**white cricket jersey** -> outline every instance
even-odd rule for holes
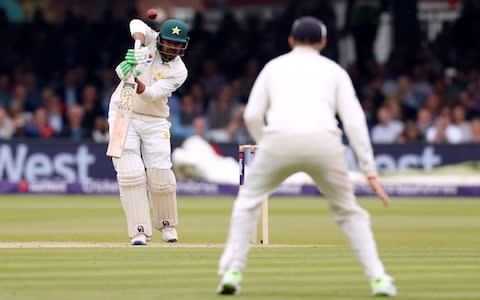
[[[169,114],[168,99],[174,91],[178,89],[183,84],[187,77],[187,70],[182,60],[179,56],[169,62],[164,63],[156,46],[158,33],[141,20],[135,19],[130,22],[130,29],[131,33],[140,32],[145,35],[145,46],[149,48],[149,59],[143,65],[137,65],[137,68],[141,68],[142,73],[138,78],[145,84],[146,88],[142,94],[136,94],[133,103],[133,112],[137,114],[168,118]],[[115,102],[119,101],[119,97],[123,84],[122,80],[112,95],[109,107],[110,111],[115,110]]]
[[[251,134],[258,144],[263,134],[288,133],[301,133],[330,132],[340,138],[341,134],[335,115],[337,114],[341,120],[345,131],[356,154],[362,169],[367,175],[376,175],[376,169],[364,113],[357,98],[351,81],[346,71],[333,61],[319,54],[315,49],[305,46],[297,46],[291,51],[270,61],[259,74],[252,89],[244,114],[245,122]]]

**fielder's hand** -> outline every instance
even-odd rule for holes
[[[142,47],[138,49],[129,49],[125,57],[126,61],[132,65],[142,64],[147,61],[147,60],[149,56],[149,51],[147,47]]]
[[[390,202],[388,194],[385,191],[379,182],[376,176],[368,176],[368,181],[371,188],[373,192],[375,192],[377,196],[381,199],[384,205],[384,206],[388,206]]]

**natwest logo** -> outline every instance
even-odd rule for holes
[[[429,171],[438,166],[442,165],[442,156],[435,152],[434,146],[423,146],[420,153],[405,152],[395,156],[393,154],[385,153],[375,155],[375,161],[378,171],[382,173],[387,172],[391,172],[413,168],[423,169],[425,171]],[[347,155],[347,159],[350,169],[358,169],[358,164],[352,149],[348,147]]]
[[[89,179],[89,166],[95,163],[95,156],[90,153],[87,146],[83,145],[78,147],[76,153],[69,153],[61,152],[51,155],[40,152],[29,153],[29,147],[25,144],[17,144],[14,152],[13,145],[4,144],[0,146],[0,181],[19,182],[24,179],[30,182],[35,182],[44,179],[56,179],[68,182],[82,182]]]

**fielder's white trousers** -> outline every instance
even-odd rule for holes
[[[299,171],[303,171],[310,175],[328,201],[330,209],[334,219],[346,235],[356,255],[362,264],[366,274],[369,279],[385,276],[384,267],[378,256],[376,246],[371,229],[369,214],[357,204],[353,191],[352,184],[348,176],[348,170],[345,158],[345,147],[336,133],[325,133],[297,134],[267,134],[260,143],[254,159],[246,175],[245,182],[234,204],[227,242],[219,264],[219,275],[223,274],[228,268],[245,269],[248,252],[250,248],[250,239],[259,215],[262,202],[266,197],[270,193],[290,175]]]

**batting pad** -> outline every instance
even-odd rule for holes
[[[127,219],[128,231],[129,237],[132,238],[138,234],[143,232],[149,238],[152,234],[152,230],[147,190],[144,164],[139,156],[134,154],[128,154],[123,156],[118,161],[117,168],[117,178],[119,186],[121,202]]]
[[[154,226],[160,231],[163,227],[172,226],[176,226],[178,223],[178,217],[176,195],[176,179],[171,169],[147,169],[148,186],[150,194],[150,199],[153,209]]]

